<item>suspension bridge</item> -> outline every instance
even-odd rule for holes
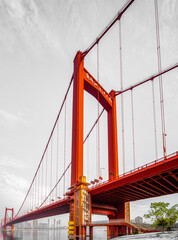
[[[69,238],[86,237],[86,227],[90,229],[90,236],[93,236],[93,227],[98,226],[92,222],[92,214],[107,215],[110,221],[106,224],[108,237],[112,237],[133,232],[135,227],[130,223],[130,202],[143,199],[161,196],[178,192],[178,149],[176,149],[175,138],[168,143],[166,124],[167,115],[165,109],[164,89],[166,79],[163,77],[177,71],[178,63],[162,69],[159,21],[159,12],[157,0],[154,0],[155,34],[155,49],[157,61],[157,72],[139,82],[133,84],[129,87],[124,86],[123,65],[122,26],[122,18],[137,1],[131,0],[122,8],[107,27],[85,51],[78,51],[74,59],[74,69],[63,101],[39,164],[23,202],[16,215],[13,208],[5,208],[5,217],[1,221],[1,226],[4,230],[8,227],[21,222],[63,214],[69,213]],[[118,25],[119,73],[120,89],[111,90],[107,91],[102,85],[101,60],[101,43],[115,25]],[[85,122],[90,120],[90,109],[85,106],[85,93],[93,97],[97,104],[97,116],[93,124],[84,137],[85,127]],[[96,72],[92,73],[86,66],[87,58],[93,50],[95,52]],[[150,109],[140,108],[136,106],[146,99],[149,103]],[[142,97],[137,98],[137,89],[143,91]],[[149,132],[148,137],[144,132],[146,128]],[[143,115],[147,116],[145,121],[141,120]],[[175,146],[169,150],[171,144]],[[102,174],[103,169],[107,174]],[[9,211],[12,217],[8,216]],[[175,129],[176,125],[171,127]],[[175,103],[171,102],[171,106]]]

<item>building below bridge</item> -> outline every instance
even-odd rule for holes
[[[143,224],[143,218],[139,216],[138,215],[135,219],[135,223],[138,224]]]

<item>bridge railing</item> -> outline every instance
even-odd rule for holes
[[[173,157],[178,156],[178,151],[177,151],[174,153],[170,154],[165,157],[160,158],[143,165],[131,170],[119,175],[119,176],[116,177],[113,181],[119,179],[129,175],[133,173],[139,172],[141,170],[147,169],[151,167],[160,163],[163,163],[169,161],[170,158]],[[105,181],[101,181],[97,183],[93,184],[92,184],[88,187],[91,189],[96,187],[107,183],[112,181],[112,180],[107,180]]]

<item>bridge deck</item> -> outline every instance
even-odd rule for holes
[[[48,205],[36,210],[19,217],[18,217],[13,220],[8,222],[7,225],[12,225],[21,222],[28,221],[36,219],[48,217],[52,216],[57,215],[68,213],[69,213],[70,208],[69,201],[70,201],[69,198],[64,198],[66,199],[63,199],[54,203]]]
[[[116,179],[111,181],[107,181],[92,188],[89,191],[92,197],[92,203],[102,203],[112,205],[117,205],[118,203],[137,200],[169,194],[176,193],[178,192],[178,151],[164,159],[160,159],[131,171],[123,175]],[[6,225],[10,225],[18,223],[35,219],[48,217],[62,214],[69,213],[70,207],[70,197],[69,197],[48,205],[10,221]]]
[[[165,159],[160,159],[153,162],[145,165],[126,174],[112,181],[108,181],[90,189],[90,193],[92,197],[92,202],[104,203],[109,204],[116,204],[122,202],[133,201],[147,198],[156,197],[163,195],[170,194],[178,192],[178,152],[170,155]]]

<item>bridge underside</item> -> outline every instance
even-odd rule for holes
[[[69,203],[69,199],[66,199],[59,201],[46,206],[29,213],[26,214],[20,217],[16,218],[12,221],[8,222],[7,225],[10,225],[8,226],[15,224],[26,221],[28,221],[36,219],[48,217],[52,216],[57,215],[68,213],[69,213],[70,206]]]
[[[178,155],[176,154],[170,157],[165,160],[159,161],[153,165],[148,166],[150,164],[144,166],[140,169],[131,173],[114,180],[93,188],[89,191],[92,197],[92,202],[109,204],[113,205],[117,205],[118,203],[138,200],[170,194],[178,192]]]

